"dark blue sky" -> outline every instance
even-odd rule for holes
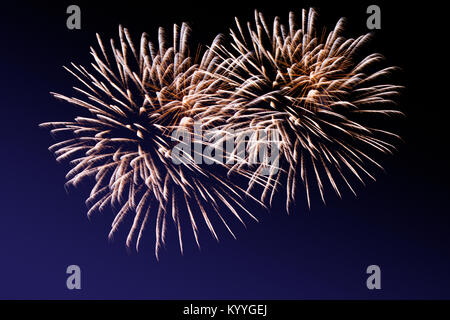
[[[199,41],[210,42],[217,33],[227,31],[235,15],[251,20],[255,6],[270,16],[281,15],[285,18],[289,10],[299,10],[310,3],[319,9],[320,21],[329,27],[342,16],[349,17],[348,32],[353,36],[365,31],[365,9],[369,3],[340,2],[334,6],[320,2],[296,3],[280,1],[264,7],[257,3],[243,5],[236,1],[215,9],[209,3],[193,2],[181,4],[170,2],[145,6],[139,2],[128,1],[126,5],[79,2],[82,9],[82,31],[68,31],[65,26],[67,0],[54,4],[44,2],[7,4],[1,11],[0,106],[2,110],[0,133],[2,143],[0,165],[3,182],[0,186],[0,298],[113,299],[241,299],[382,298],[450,298],[450,251],[449,183],[448,159],[446,155],[448,122],[447,89],[442,79],[436,78],[446,57],[443,49],[439,17],[423,16],[423,9],[408,3],[395,5],[382,2],[382,27],[369,47],[384,54],[391,64],[398,65],[403,69],[401,80],[406,87],[401,103],[407,117],[397,123],[404,140],[396,154],[385,161],[386,173],[377,172],[377,182],[357,188],[358,198],[346,193],[342,201],[331,194],[326,206],[314,199],[312,211],[307,210],[300,196],[295,212],[289,216],[285,214],[282,200],[269,212],[260,212],[261,221],[237,230],[238,240],[225,236],[218,245],[204,231],[201,235],[203,246],[200,252],[190,242],[184,256],[180,256],[173,233],[158,263],[154,259],[152,245],[144,245],[143,253],[126,252],[123,233],[112,243],[106,241],[113,213],[108,211],[88,221],[84,201],[89,185],[67,192],[64,188],[65,165],[57,164],[47,148],[53,141],[47,131],[37,127],[43,121],[71,119],[77,110],[50,97],[50,90],[70,94],[74,82],[61,67],[72,61],[90,64],[89,46],[94,44],[95,32],[115,37],[120,22],[136,33],[144,31],[154,35],[160,25],[166,26],[183,21],[190,22]],[[382,291],[369,291],[365,286],[366,266],[378,264],[382,271]],[[82,291],[66,290],[66,266],[78,264],[82,271]]]

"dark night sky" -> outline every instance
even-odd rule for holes
[[[406,1],[398,4],[377,1],[382,10],[382,28],[368,47],[385,55],[390,64],[400,66],[403,70],[399,80],[406,87],[401,100],[401,108],[407,115],[396,123],[404,141],[397,153],[384,161],[386,173],[377,172],[377,182],[358,187],[358,198],[347,192],[342,200],[330,194],[326,206],[314,199],[312,210],[308,211],[301,196],[294,213],[288,217],[283,210],[283,202],[279,201],[270,212],[261,213],[262,221],[237,229],[238,241],[225,236],[218,245],[203,234],[201,252],[191,242],[184,257],[177,251],[175,234],[170,236],[167,250],[163,250],[160,262],[155,261],[151,245],[145,246],[142,253],[126,252],[123,233],[112,243],[107,241],[112,212],[107,212],[88,221],[84,201],[88,187],[64,190],[65,165],[57,164],[47,148],[53,141],[47,131],[38,128],[38,124],[45,121],[71,119],[76,113],[76,109],[51,97],[49,91],[71,94],[74,81],[61,67],[72,61],[85,65],[90,63],[89,46],[94,45],[96,31],[107,37],[116,37],[118,24],[123,24],[135,35],[145,31],[154,36],[158,27],[186,21],[191,24],[195,40],[209,44],[217,33],[227,33],[235,15],[246,21],[253,18],[253,8],[261,9],[267,18],[279,15],[286,19],[289,11],[313,5],[319,10],[319,23],[330,27],[342,16],[348,17],[347,35],[356,36],[367,31],[365,10],[371,2],[279,1],[264,5],[260,2],[229,1],[225,3],[186,1],[181,4],[174,1],[147,2],[135,1],[101,3],[76,1],[82,11],[82,30],[67,31],[65,11],[69,1],[4,4],[1,10],[0,105],[2,109],[0,167],[3,178],[0,187],[0,298],[65,299],[208,299],[421,298],[450,298],[450,216],[447,208],[449,196],[447,145],[448,115],[445,61],[447,57],[440,14],[444,9],[430,3],[419,6]],[[365,268],[372,264],[380,265],[382,272],[382,291],[368,291],[365,285]],[[82,271],[82,291],[66,290],[66,266],[78,264]]]

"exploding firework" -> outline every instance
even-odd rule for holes
[[[341,196],[341,182],[354,193],[353,180],[359,180],[364,184],[365,176],[374,179],[368,168],[381,166],[374,156],[377,152],[390,153],[395,149],[392,141],[400,138],[395,134],[379,128],[380,118],[402,113],[391,108],[401,87],[386,83],[386,78],[396,67],[378,68],[383,57],[376,53],[358,59],[360,48],[370,39],[370,33],[354,39],[347,39],[342,36],[344,20],[340,19],[333,30],[327,34],[316,32],[316,10],[302,11],[301,25],[297,28],[294,14],[290,13],[288,26],[281,24],[279,17],[275,18],[272,25],[267,24],[262,14],[255,10],[255,24],[248,23],[246,30],[236,18],[236,28],[231,30],[231,46],[221,45],[215,49],[221,58],[221,65],[228,87],[220,93],[223,100],[216,107],[217,118],[222,118],[222,129],[232,129],[236,131],[248,131],[251,137],[247,146],[247,159],[255,158],[260,146],[257,137],[252,137],[262,130],[277,132],[280,138],[277,143],[281,170],[263,177],[260,172],[265,165],[263,160],[259,165],[247,167],[250,177],[248,188],[249,192],[261,178],[265,180],[265,185],[261,193],[261,199],[272,201],[275,191],[281,186],[285,186],[287,211],[293,202],[297,184],[302,181],[305,187],[307,202],[310,207],[310,190],[312,185],[316,185],[324,202],[324,185],[327,180],[338,195]],[[230,167],[230,172],[244,167],[242,163]]]
[[[354,193],[353,180],[364,182],[367,177],[375,179],[370,170],[374,167],[382,168],[375,155],[395,151],[394,141],[400,137],[381,126],[383,118],[402,113],[392,108],[401,87],[385,82],[395,67],[379,68],[383,57],[376,53],[361,57],[360,50],[370,37],[369,33],[352,40],[342,37],[344,19],[339,20],[332,32],[319,34],[316,29],[317,12],[302,10],[301,26],[297,27],[292,12],[287,27],[277,18],[270,27],[261,13],[255,11],[255,24],[248,23],[246,32],[236,18],[236,28],[231,30],[231,47],[222,43],[219,35],[208,49],[191,56],[188,43],[190,28],[186,25],[174,26],[172,43],[168,42],[162,28],[156,46],[143,33],[138,50],[134,45],[127,29],[119,28],[120,43],[117,47],[112,39],[110,54],[97,34],[100,51],[90,48],[93,59],[92,70],[73,64],[67,70],[83,85],[75,88],[79,96],[71,97],[54,93],[55,97],[87,110],[89,115],[76,117],[74,121],[43,123],[56,136],[62,135],[61,141],[50,147],[59,161],[68,160],[72,166],[66,177],[68,185],[76,186],[88,178],[93,178],[95,183],[86,202],[89,208],[88,216],[109,206],[119,208],[112,224],[110,238],[129,215],[133,221],[126,241],[127,247],[135,243],[138,250],[146,225],[155,225],[155,256],[165,241],[168,222],[174,223],[182,253],[184,224],[190,225],[196,242],[199,247],[199,222],[204,223],[216,240],[215,222],[220,221],[235,238],[228,221],[232,217],[244,224],[242,213],[257,220],[242,204],[244,192],[256,201],[252,194],[258,186],[262,187],[260,199],[271,203],[277,190],[285,186],[287,211],[292,206],[298,184],[303,183],[309,207],[311,186],[317,186],[323,202],[326,180],[340,197],[343,184]],[[229,175],[236,173],[249,179],[246,190],[203,167],[195,159],[195,155],[185,154],[180,165],[173,162],[174,141],[172,132],[182,129],[195,134],[194,123],[202,122],[202,129],[215,128],[215,133],[200,142],[209,148],[219,146],[232,161],[223,163]],[[245,152],[241,154],[235,137],[245,137]],[[234,139],[232,150],[222,148]],[[265,132],[270,139],[259,139]],[[222,207],[227,208],[226,214],[221,212]],[[268,160],[275,154],[277,158]]]
[[[243,223],[238,212],[244,212],[254,218],[240,203],[239,187],[200,168],[191,158],[179,165],[173,163],[170,157],[174,143],[171,139],[171,131],[181,127],[188,127],[197,118],[196,114],[208,108],[213,102],[213,93],[220,89],[221,84],[215,76],[215,56],[212,50],[205,50],[202,56],[190,57],[188,42],[190,28],[184,23],[181,28],[175,25],[173,31],[173,44],[167,43],[163,28],[159,31],[158,46],[154,46],[146,34],[142,35],[138,50],[134,45],[127,29],[119,27],[120,42],[117,47],[112,39],[110,56],[101,38],[97,35],[99,51],[90,48],[94,61],[92,71],[72,63],[71,68],[65,68],[83,85],[74,89],[83,97],[70,97],[56,93],[51,93],[57,98],[83,108],[89,112],[89,116],[80,116],[69,122],[49,122],[40,125],[51,129],[52,134],[63,135],[62,141],[51,146],[49,150],[54,151],[58,161],[69,160],[72,168],[67,174],[67,184],[75,186],[87,178],[94,177],[95,183],[86,202],[89,208],[88,216],[109,206],[119,208],[110,232],[110,238],[128,215],[135,215],[126,241],[127,247],[135,243],[138,250],[145,226],[154,221],[156,238],[155,243],[155,252],[157,259],[160,246],[164,244],[168,220],[172,220],[177,230],[181,252],[183,252],[181,212],[185,212],[186,220],[191,227],[198,246],[198,220],[203,220],[215,239],[219,239],[210,217],[212,211],[234,237],[227,221],[227,216],[219,212],[224,205],[230,214]],[[221,39],[217,36],[211,47],[215,47]]]

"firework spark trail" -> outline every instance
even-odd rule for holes
[[[301,27],[297,27],[292,12],[286,27],[277,16],[270,27],[261,14],[255,10],[255,24],[247,24],[246,31],[236,18],[236,29],[231,31],[231,48],[222,44],[221,37],[217,36],[209,49],[194,57],[190,56],[188,42],[190,30],[187,25],[174,26],[172,43],[167,42],[164,30],[160,29],[156,47],[142,34],[139,48],[135,47],[126,28],[119,27],[120,44],[110,41],[111,55],[98,35],[99,52],[91,48],[93,58],[92,71],[72,63],[71,68],[66,68],[83,86],[74,88],[82,98],[53,93],[55,97],[86,109],[91,116],[80,116],[69,122],[49,122],[41,125],[51,129],[52,134],[63,135],[61,141],[50,147],[59,161],[69,160],[72,168],[67,175],[67,184],[75,186],[91,176],[96,180],[87,202],[90,215],[108,206],[119,207],[111,227],[110,238],[127,216],[134,215],[126,243],[130,247],[134,242],[138,250],[146,225],[155,220],[155,256],[165,241],[168,221],[172,220],[177,230],[180,248],[183,253],[183,217],[187,220],[199,247],[199,223],[204,223],[214,238],[219,239],[211,216],[217,217],[234,238],[227,216],[219,212],[221,206],[227,207],[230,215],[244,224],[240,211],[257,220],[242,204],[244,192],[256,201],[252,194],[256,186],[263,187],[259,199],[271,202],[280,185],[285,187],[287,212],[293,203],[298,181],[303,182],[309,207],[312,184],[317,186],[323,201],[326,182],[341,196],[341,183],[354,192],[352,179],[365,182],[365,176],[374,179],[370,171],[372,165],[381,168],[373,153],[392,153],[395,148],[391,140],[400,138],[395,134],[379,128],[378,116],[388,117],[402,112],[390,108],[402,87],[386,83],[385,79],[395,68],[391,67],[380,69],[378,64],[384,59],[379,53],[358,59],[360,48],[369,40],[369,34],[348,40],[342,36],[344,20],[340,20],[328,35],[318,36],[316,30],[316,11],[302,11]],[[221,149],[232,164],[224,163],[229,174],[237,173],[249,179],[247,190],[199,166],[194,155],[186,155],[180,166],[172,162],[173,141],[171,134],[180,128],[193,134],[193,124],[200,120],[204,129],[216,129],[209,142],[202,140],[205,146],[216,146],[241,137],[249,137],[243,160],[239,154],[240,143],[235,143],[232,151]],[[278,159],[268,161],[268,153],[261,154],[261,149],[274,148],[279,150]],[[262,131],[270,136],[268,140],[260,140]]]
[[[310,207],[311,184],[316,185],[324,202],[324,182],[328,181],[337,194],[341,197],[341,188],[338,178],[354,193],[350,176],[364,183],[364,176],[375,179],[368,169],[369,164],[382,168],[372,155],[376,151],[390,154],[395,148],[390,139],[399,139],[396,134],[374,127],[369,124],[376,115],[389,116],[402,113],[388,107],[395,104],[394,98],[399,94],[400,86],[385,83],[385,78],[396,68],[390,67],[381,69],[377,68],[383,57],[376,53],[358,60],[358,51],[370,38],[369,33],[354,39],[346,39],[341,35],[345,21],[341,18],[326,38],[317,36],[316,27],[317,12],[313,9],[302,11],[301,26],[297,28],[294,14],[290,13],[288,26],[283,25],[277,16],[271,26],[267,24],[262,14],[255,10],[255,24],[247,23],[246,30],[236,18],[236,29],[231,29],[231,47],[221,45],[213,48],[221,59],[219,63],[223,71],[218,76],[229,85],[219,93],[223,100],[214,107],[216,119],[222,129],[246,132],[255,135],[261,130],[276,132],[280,137],[278,145],[281,169],[275,174],[264,177],[259,173],[266,164],[262,161],[258,166],[248,166],[249,183],[248,188],[249,193],[259,179],[264,179],[266,183],[260,196],[263,201],[269,197],[271,202],[276,189],[282,185],[286,187],[286,208],[288,213],[296,192],[297,180],[301,180],[305,187],[307,202]],[[257,136],[249,141],[247,149],[247,162],[255,158],[259,149]],[[242,165],[229,167],[230,172],[244,169]]]
[[[225,205],[236,219],[244,223],[234,206],[239,206],[248,216],[257,219],[241,205],[240,187],[201,169],[191,157],[184,163],[178,166],[173,163],[170,156],[173,145],[170,134],[178,128],[186,126],[197,118],[196,113],[205,112],[213,102],[213,92],[218,91],[223,83],[214,76],[217,56],[210,50],[206,50],[199,61],[189,55],[188,41],[190,30],[185,23],[180,27],[174,25],[172,45],[167,41],[163,29],[159,30],[158,47],[149,41],[146,33],[141,36],[139,49],[135,47],[127,29],[119,27],[120,42],[117,46],[114,41],[110,40],[111,56],[98,34],[99,51],[91,48],[93,72],[72,63],[70,68],[66,68],[83,86],[73,88],[85,98],[71,97],[56,93],[51,93],[57,98],[86,109],[91,115],[76,117],[74,121],[42,123],[41,126],[50,128],[53,135],[64,134],[62,140],[48,148],[56,154],[58,161],[68,160],[73,167],[66,175],[68,185],[76,186],[83,180],[90,177],[96,179],[86,202],[89,208],[88,216],[109,206],[120,208],[112,224],[110,238],[115,233],[127,215],[135,214],[126,242],[128,248],[135,242],[138,251],[144,229],[151,219],[155,219],[155,254],[157,258],[160,247],[164,244],[168,221],[172,219],[177,230],[181,252],[183,251],[181,211],[186,212],[196,241],[199,246],[199,219],[204,222],[215,239],[219,238],[210,219],[210,212],[214,212],[234,238],[225,214],[220,214],[220,204]],[[217,36],[210,48],[215,48],[221,39]],[[201,218],[195,216],[194,207],[200,208]],[[208,122],[208,116],[202,116],[203,122]],[[203,182],[202,177],[210,182]]]

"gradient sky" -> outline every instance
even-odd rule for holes
[[[238,240],[225,235],[219,244],[211,240],[206,232],[202,233],[202,250],[198,251],[191,240],[183,257],[179,253],[173,233],[159,263],[154,260],[152,244],[144,245],[142,253],[127,252],[124,243],[125,233],[119,233],[113,243],[106,240],[113,213],[108,211],[88,221],[84,201],[90,184],[74,189],[64,190],[66,165],[57,164],[47,148],[54,141],[46,130],[39,129],[37,124],[46,121],[71,119],[76,113],[76,108],[51,98],[49,91],[72,94],[71,87],[76,83],[61,67],[73,61],[85,65],[90,63],[89,47],[95,44],[95,33],[116,37],[118,23],[124,24],[135,36],[144,31],[154,37],[158,27],[186,21],[191,23],[195,40],[208,44],[218,32],[226,33],[236,15],[244,20],[253,19],[253,8],[260,8],[267,17],[279,15],[286,19],[290,9],[298,12],[311,4],[319,9],[319,23],[330,28],[342,16],[349,18],[347,34],[354,37],[367,30],[365,8],[373,2],[352,3],[344,0],[332,5],[317,1],[280,1],[263,6],[258,2],[231,1],[223,4],[194,1],[179,3],[170,0],[144,6],[137,0],[118,4],[77,1],[82,11],[82,30],[67,31],[65,9],[72,1],[28,3],[22,1],[1,5],[0,104],[2,108],[0,166],[3,179],[0,188],[0,298],[61,299],[309,299],[450,298],[450,219],[448,207],[449,191],[449,172],[446,151],[448,143],[448,85],[437,75],[446,73],[441,66],[447,55],[439,25],[439,6],[420,7],[406,1],[394,6],[388,2],[376,1],[382,9],[382,27],[368,47],[385,55],[389,63],[403,68],[399,81],[407,87],[401,99],[401,108],[408,117],[395,123],[404,140],[397,153],[385,160],[386,173],[377,172],[377,181],[357,188],[357,199],[347,192],[341,200],[330,193],[326,206],[314,197],[311,211],[306,208],[303,194],[298,197],[296,210],[289,216],[284,212],[283,201],[278,201],[270,212],[257,212],[262,218],[260,222],[236,229]],[[382,271],[382,291],[368,291],[365,285],[367,265],[378,264]],[[66,287],[66,267],[72,264],[80,265],[82,272],[82,291],[69,291]],[[154,234],[149,230],[146,237],[151,238]]]

